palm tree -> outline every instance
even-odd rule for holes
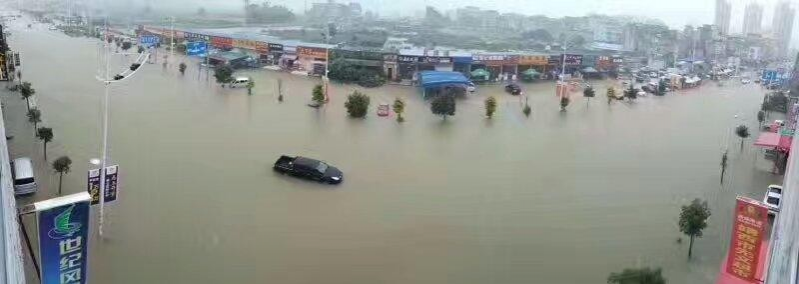
[[[648,267],[637,269],[625,269],[620,273],[611,273],[607,280],[607,283],[612,284],[665,284],[666,282],[665,278],[663,277],[661,268],[657,268],[653,269]]]
[[[489,119],[493,117],[493,115],[497,108],[497,101],[493,96],[489,96],[491,97],[486,98],[484,103],[485,107],[486,115]]]
[[[38,130],[37,124],[41,121],[41,111],[36,108],[35,108],[28,110],[27,114],[29,122],[33,123],[34,124],[34,128],[37,132]]]
[[[55,160],[52,164],[53,169],[59,174],[59,180],[58,195],[61,196],[62,190],[62,183],[63,175],[70,172],[70,168],[72,161],[68,156],[61,156]]]
[[[31,83],[27,82],[23,82],[20,88],[20,93],[22,97],[26,100],[26,105],[28,110],[30,110],[29,98],[33,95],[35,94],[35,89],[32,88]]]
[[[740,125],[736,127],[735,132],[737,136],[741,138],[741,141],[740,148],[742,152],[744,144],[744,139],[748,138],[750,135],[748,127],[744,125]]]
[[[43,127],[42,128],[38,128],[37,135],[38,138],[43,141],[43,145],[44,159],[47,160],[47,143],[51,142],[54,137],[54,135],[52,129],[53,128]]]

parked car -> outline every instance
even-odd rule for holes
[[[477,92],[476,91],[476,87],[474,83],[470,82],[466,84],[466,90],[471,93]]]
[[[233,81],[229,84],[231,88],[242,87],[246,87],[250,80],[248,77],[238,77],[234,79],[233,80]]]
[[[33,167],[31,159],[26,157],[18,158],[13,161],[13,179],[14,191],[15,195],[24,195],[31,194],[36,192],[38,187],[35,179]]]
[[[273,167],[274,170],[282,174],[288,174],[297,177],[320,182],[332,184],[337,184],[343,182],[343,174],[339,169],[324,162],[306,157],[282,155],[275,163]]]
[[[763,201],[769,209],[769,214],[774,214],[779,211],[780,207],[780,203],[782,188],[782,186],[778,185],[769,185]]]
[[[520,87],[518,85],[514,84],[509,84],[505,86],[505,91],[511,94],[512,95],[521,95],[522,92]]]
[[[741,82],[743,84],[747,84],[751,83],[751,80],[744,78],[746,79],[742,79]]]

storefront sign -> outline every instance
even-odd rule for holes
[[[88,239],[89,226],[90,196],[84,192],[38,202],[34,204],[38,229],[41,283],[59,283],[82,284],[87,283],[89,237]]]
[[[232,48],[233,46],[233,41],[231,38],[221,37],[211,37],[211,45],[217,48],[223,48],[221,49],[228,48]]]
[[[100,169],[93,169],[88,171],[88,182],[87,191],[90,195],[91,199],[91,205],[99,204],[100,200]]]
[[[396,54],[384,54],[383,57],[383,61],[388,62],[396,62],[398,59]]]
[[[106,167],[105,179],[105,183],[104,202],[107,203],[112,202],[117,200],[118,194],[118,188],[119,174],[118,170],[120,166],[116,165]]]
[[[448,57],[447,57],[425,56],[427,57],[419,57],[421,63],[441,64],[445,64],[452,63],[452,58]]]
[[[397,62],[409,63],[413,63],[418,62],[419,58],[415,56],[409,56],[401,55],[397,56]]]
[[[566,65],[582,65],[582,55],[578,55],[566,54],[564,56],[564,60]]]
[[[528,55],[522,55],[524,56],[519,56],[519,64],[522,65],[547,65],[549,57],[544,55],[543,56],[539,55],[532,56]]]
[[[518,64],[519,57],[514,55],[479,55],[477,54],[472,56],[473,62],[479,64],[483,64],[491,66],[510,65]]]
[[[305,47],[299,46],[298,45],[297,50],[298,57],[305,57],[323,59],[323,60],[327,58],[327,50],[323,48],[319,48]]]
[[[269,44],[265,42],[261,42],[259,41],[257,42],[256,43],[255,50],[260,54],[268,54],[269,52]]]
[[[240,39],[234,39],[232,43],[233,47],[238,48],[253,50],[256,50],[257,46],[257,41],[252,40]]]
[[[206,35],[194,33],[186,32],[184,32],[184,35],[185,39],[190,40],[200,40],[208,42],[211,40],[211,37]]]
[[[613,63],[616,64],[621,64],[623,63],[623,59],[619,57],[614,57],[612,60]]]
[[[768,209],[761,203],[755,200],[743,197],[737,197],[732,234],[732,240],[730,245],[728,258],[726,266],[726,271],[737,278],[754,283],[756,272],[761,262],[760,255],[760,250],[766,230],[768,218]]]
[[[269,52],[283,52],[284,50],[284,46],[281,44],[268,43]]]

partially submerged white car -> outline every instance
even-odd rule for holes
[[[769,185],[763,201],[769,209],[769,214],[774,214],[779,211],[780,207],[781,196],[782,190],[782,186],[778,185]]]

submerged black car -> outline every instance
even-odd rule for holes
[[[321,161],[309,158],[297,156],[290,156],[282,155],[275,163],[273,169],[278,172],[284,174],[289,174],[301,178],[332,184],[337,184],[343,181],[343,174],[340,170]]]
[[[519,95],[522,93],[521,89],[518,85],[514,84],[509,84],[505,86],[505,91],[513,95]]]

